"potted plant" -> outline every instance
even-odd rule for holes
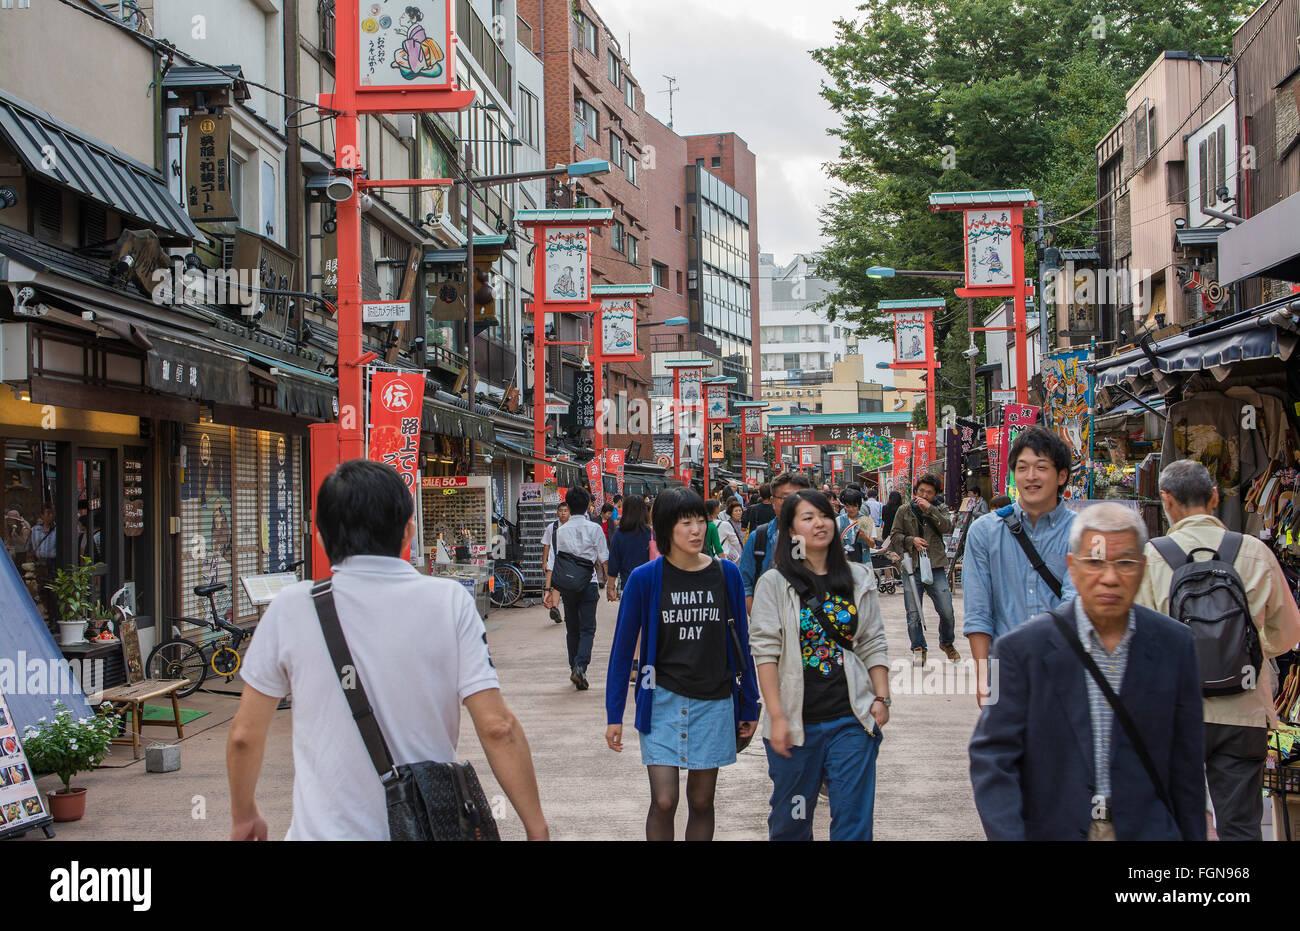
[[[90,557],[82,556],[80,565],[68,570],[58,569],[54,581],[46,586],[56,595],[59,619],[60,643],[66,646],[74,645],[84,640],[84,632],[94,611],[93,590],[93,575],[103,564],[93,562]]]
[[[118,726],[119,714],[106,713],[74,719],[70,710],[56,699],[54,719],[40,718],[37,727],[28,726],[24,735],[24,747],[29,762],[35,772],[54,772],[63,782],[63,789],[46,793],[51,814],[55,821],[75,821],[84,816],[86,788],[71,786],[72,780],[77,773],[87,771],[102,762]]]

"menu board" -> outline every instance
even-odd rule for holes
[[[0,837],[13,833],[29,830],[52,820],[47,812],[22,746],[18,733],[4,695],[0,692]]]
[[[142,459],[123,459],[123,532],[125,537],[138,537],[144,533],[144,469]]]

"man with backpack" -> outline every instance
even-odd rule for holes
[[[746,595],[747,613],[752,607],[753,595],[758,577],[771,566],[778,530],[778,515],[786,497],[799,489],[811,489],[811,482],[799,472],[782,472],[770,484],[770,510],[774,515],[767,523],[757,525],[747,538],[739,562]]]
[[[1300,637],[1300,612],[1280,567],[1267,545],[1257,538],[1230,532],[1214,515],[1220,495],[1209,470],[1194,460],[1178,460],[1164,469],[1159,478],[1159,493],[1171,527],[1167,536],[1150,541],[1146,547],[1147,569],[1136,600],[1189,626],[1196,640],[1202,689],[1205,729],[1205,771],[1220,840],[1259,840],[1262,815],[1261,776],[1267,752],[1267,727],[1278,722],[1273,704],[1274,676],[1267,660],[1292,648]]]

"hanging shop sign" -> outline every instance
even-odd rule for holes
[[[816,447],[810,446],[799,446],[798,458],[799,468],[809,468],[815,466]]]
[[[340,0],[356,8],[359,33],[358,80],[362,90],[449,90],[454,79],[451,52],[453,46],[451,1],[447,0],[404,0],[392,7],[369,0]],[[420,109],[414,103],[411,110]]]
[[[926,471],[934,457],[935,451],[933,443],[933,438],[929,433],[919,432],[915,434],[914,445],[914,456],[915,462],[914,471],[919,475]]]
[[[570,408],[570,415],[575,418],[577,427],[584,430],[595,428],[595,371],[578,371],[575,376],[574,396]]]
[[[424,387],[423,373],[405,373],[386,371],[375,371],[371,377],[368,458],[395,467],[414,496],[419,484],[419,443]]]
[[[626,451],[621,449],[606,449],[605,454],[605,470],[607,474],[611,474],[617,479],[617,494],[623,494],[625,485],[625,465]]]
[[[123,492],[123,535],[127,537],[140,537],[144,531],[144,470],[143,461],[139,459],[125,458],[122,464]]]
[[[706,416],[709,421],[730,420],[728,385],[707,385],[707,399]]]
[[[237,230],[235,236],[232,268],[247,276],[262,291],[288,291],[294,276],[296,256],[268,238],[243,230]],[[257,320],[257,329],[283,339],[287,328],[291,298],[286,294],[271,294],[255,293],[247,296],[245,303],[241,304],[241,313],[247,315],[260,314]]]
[[[24,832],[49,823],[52,819],[46,810],[42,794],[38,789],[31,766],[26,757],[21,738],[3,693],[0,693],[0,838],[12,833]]]
[[[604,502],[604,495],[601,462],[599,458],[594,458],[587,462],[585,468],[593,501],[598,513]]]
[[[411,305],[409,301],[396,300],[388,301],[362,302],[363,323],[382,324],[410,321],[411,317]]]
[[[545,266],[545,294],[542,299],[546,303],[587,303],[589,299],[589,226],[571,227],[546,227],[543,246]]]
[[[844,453],[832,453],[830,457],[831,461],[831,469],[832,473],[842,473],[844,470]]]
[[[239,214],[233,202],[233,185],[230,148],[231,122],[228,114],[198,113],[182,118],[181,125],[185,134],[185,197],[188,215],[193,220],[213,222],[239,220]]]
[[[761,409],[757,408],[744,408],[742,423],[742,432],[746,437],[762,435],[762,418]]]
[[[927,341],[926,328],[928,313],[924,311],[903,311],[895,313],[895,363],[919,363],[925,361]]]
[[[972,288],[1008,288],[1014,285],[1013,254],[1014,250],[1012,212],[1009,208],[963,210],[963,225],[965,250],[966,286]]]
[[[602,353],[606,357],[626,358],[636,355],[635,324],[635,302],[633,298],[603,299],[601,314]]]
[[[715,461],[722,461],[725,457],[725,448],[724,429],[722,423],[713,423],[710,427],[710,460]]]

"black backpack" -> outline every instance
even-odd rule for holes
[[[1203,695],[1207,697],[1237,694],[1257,685],[1263,660],[1259,636],[1251,616],[1245,588],[1233,565],[1241,546],[1242,534],[1229,531],[1225,534],[1217,552],[1206,547],[1198,547],[1186,554],[1169,536],[1151,540],[1155,549],[1174,570],[1169,593],[1169,614],[1192,629],[1195,640]],[[1193,561],[1195,554],[1201,551],[1212,553],[1210,560]]]

